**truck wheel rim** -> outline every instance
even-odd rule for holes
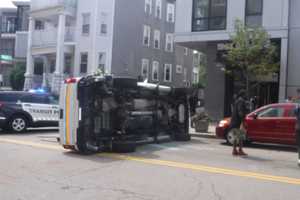
[[[18,131],[18,132],[24,130],[26,124],[24,120],[25,119],[19,118],[17,118],[13,120],[12,125],[13,130]]]

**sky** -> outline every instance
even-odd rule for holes
[[[13,8],[16,7],[12,4],[12,0],[0,0],[0,8]],[[17,0],[20,1],[30,1],[28,0]]]

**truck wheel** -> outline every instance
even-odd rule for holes
[[[27,120],[24,116],[18,115],[17,116],[13,116],[9,121],[9,122],[8,126],[10,130],[16,133],[21,133],[26,131],[28,125],[28,121]]]
[[[128,153],[135,152],[136,148],[136,143],[133,141],[113,141],[112,144],[112,151],[118,153]]]

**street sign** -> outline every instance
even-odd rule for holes
[[[13,60],[12,56],[8,55],[0,55],[0,60],[3,61],[13,61]]]

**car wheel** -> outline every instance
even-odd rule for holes
[[[234,134],[232,130],[231,131],[230,129],[226,135],[226,142],[231,145],[233,145],[234,141]]]
[[[14,132],[19,133],[26,131],[28,124],[27,119],[25,117],[21,116],[14,116],[9,122],[9,129]]]

